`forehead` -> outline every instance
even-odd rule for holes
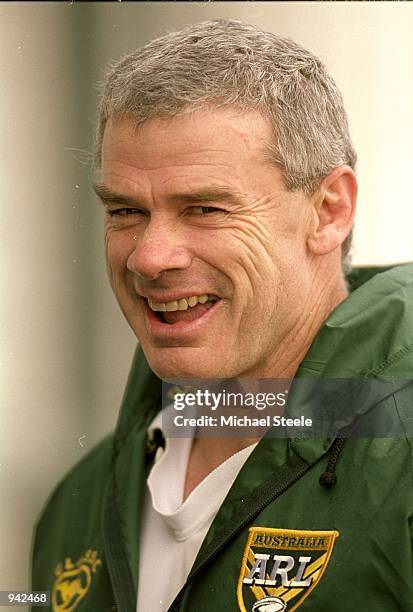
[[[200,110],[170,118],[157,118],[146,121],[136,129],[129,119],[110,119],[105,129],[102,147],[102,174],[115,176],[127,171],[129,175],[135,170],[137,176],[143,172],[152,176],[169,173],[175,176],[187,174],[230,172],[237,178],[250,172],[252,163],[258,172],[261,166],[268,168],[270,164],[266,157],[267,146],[272,141],[272,130],[270,122],[255,111],[241,112],[234,109],[216,109]]]

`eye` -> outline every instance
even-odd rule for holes
[[[227,212],[222,209],[214,207],[208,206],[194,206],[190,208],[192,212],[197,215],[208,215],[216,213],[220,213]]]
[[[125,217],[133,215],[141,215],[146,214],[141,209],[129,208],[119,208],[117,209],[107,209],[106,212],[111,218],[114,217]]]

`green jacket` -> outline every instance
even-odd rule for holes
[[[369,382],[384,378],[391,383],[356,403],[354,411],[348,409],[348,397],[339,396],[331,405],[332,412],[340,411],[340,401],[347,409],[341,425],[352,427],[354,432],[374,415],[384,428],[400,431],[393,437],[351,437],[343,443],[333,438],[287,438],[264,437],[247,460],[213,522],[185,584],[170,610],[187,612],[252,611],[296,610],[324,612],[395,611],[413,612],[412,516],[413,512],[412,461],[413,388],[413,264],[405,265],[378,274],[357,288],[371,272],[356,271],[351,281],[355,290],[329,317],[299,368],[297,378],[361,379]],[[36,529],[32,589],[52,591],[53,611],[100,612],[135,612],[138,584],[139,518],[147,472],[154,453],[146,438],[146,429],[161,405],[160,382],[149,369],[141,353],[137,350],[125,393],[116,433],[103,441],[69,473],[50,498]],[[316,397],[301,404],[292,394],[287,405],[291,413],[316,416],[320,405]],[[154,585],[161,578],[154,567]],[[325,487],[318,482],[322,473]]]

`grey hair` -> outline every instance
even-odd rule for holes
[[[349,134],[347,117],[340,92],[321,61],[312,53],[291,40],[238,21],[222,19],[197,23],[156,39],[122,58],[112,65],[102,86],[94,160],[99,167],[104,129],[109,118],[128,116],[136,126],[154,117],[170,117],[208,105],[237,107],[242,110],[256,110],[269,119],[273,127],[273,141],[267,145],[270,159],[282,169],[286,189],[314,192],[322,179],[335,167],[346,164],[355,169],[356,155]],[[350,234],[342,245],[343,269],[349,268]]]

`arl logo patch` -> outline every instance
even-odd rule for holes
[[[51,598],[53,612],[69,612],[73,611],[88,592],[92,579],[92,575],[96,572],[97,568],[101,563],[97,551],[87,550],[85,554],[74,564],[70,558],[66,558],[64,565],[60,562],[56,567],[55,574],[57,578],[53,586]]]
[[[335,541],[340,534],[336,531],[312,531],[251,527],[244,553],[237,591],[238,604],[242,612],[276,612],[296,610],[315,587],[323,575],[331,556]]]

